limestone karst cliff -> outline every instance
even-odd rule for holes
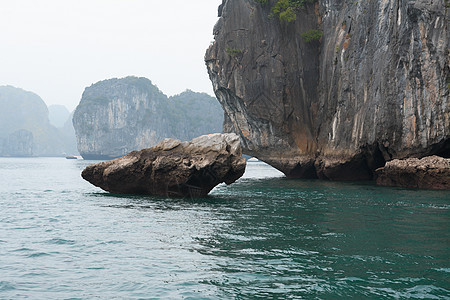
[[[0,156],[26,157],[33,156],[33,147],[34,149],[33,140],[33,135],[31,131],[23,129],[18,129],[13,132],[2,136],[4,137],[0,137]]]
[[[394,0],[372,1],[328,0],[305,1],[305,8],[295,8],[296,21],[286,22],[275,16],[269,16],[276,1],[224,0],[219,9],[219,19],[214,29],[215,40],[206,53],[205,60],[216,95],[226,113],[225,131],[239,133],[245,153],[267,162],[291,177],[322,178],[341,180],[350,179],[372,179],[375,169],[393,158],[418,157],[434,154],[448,157],[450,153],[449,60],[448,4],[443,0]],[[305,39],[305,33],[314,31],[324,34],[313,40]]]
[[[152,147],[165,138],[176,138],[182,140],[189,140],[199,135],[222,131],[223,112],[218,102],[212,97],[206,94],[187,91],[169,98],[146,78],[128,77],[120,79],[111,79],[98,82],[85,89],[81,100],[73,116],[73,123],[76,133],[78,149],[81,155],[86,159],[108,159],[124,155],[132,151]]]
[[[65,136],[63,132],[50,124],[48,108],[42,99],[34,93],[11,86],[0,86],[0,156],[60,156],[64,153],[68,153],[73,149],[70,145],[71,138]]]

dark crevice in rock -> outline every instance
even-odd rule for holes
[[[286,174],[286,177],[291,178],[315,179],[319,178],[318,177],[316,168],[313,161],[309,162],[311,163],[302,164],[298,163],[295,167]]]
[[[445,158],[450,158],[450,138],[438,144],[433,147],[434,148],[431,152],[432,154]]]

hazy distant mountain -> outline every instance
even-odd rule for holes
[[[33,155],[33,136],[32,132],[24,129],[16,130],[10,134],[3,136],[5,137],[0,137],[0,156],[9,156],[24,157],[28,157]]]
[[[49,112],[47,107],[43,100],[36,94],[17,88],[10,86],[0,86],[0,156],[59,156],[71,149],[65,145],[65,137],[58,129],[50,124],[49,119]]]
[[[189,140],[199,135],[216,132],[222,132],[223,114],[222,108],[215,98],[205,94],[188,91],[169,98],[146,78],[126,77],[127,78],[106,80],[96,83],[85,89],[81,100],[74,114],[73,121],[76,133],[78,149],[81,155],[86,158],[103,159],[121,156],[133,150],[151,147],[164,138],[168,137]]]
[[[186,91],[178,95],[173,96],[169,98],[170,108],[166,113],[169,118],[178,125],[172,134],[176,137],[183,140],[190,140],[195,137],[205,134],[220,132],[222,132],[223,122],[223,110],[217,99],[205,93],[197,93],[187,89]]]
[[[75,112],[73,112],[69,114],[69,115],[61,128],[59,128],[59,129],[62,134],[64,138],[64,143],[66,151],[64,151],[68,154],[74,155],[78,155],[79,153],[77,149],[77,144],[76,139],[75,130],[73,126],[72,120],[74,113]]]
[[[67,121],[70,115],[70,113],[67,108],[63,105],[50,105],[49,107],[48,105],[49,114],[49,118],[50,124],[58,128],[63,127],[64,125]]]

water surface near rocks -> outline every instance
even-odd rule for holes
[[[378,299],[407,298],[450,299],[450,192],[378,187],[370,183],[343,183],[284,179],[279,172],[260,162],[249,162],[244,178],[230,186],[222,185],[213,190],[209,198],[201,199],[169,199],[158,197],[108,194],[81,179],[80,172],[90,161],[55,158],[0,158],[0,298],[71,299],[291,299],[369,298]]]

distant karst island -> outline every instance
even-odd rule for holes
[[[122,156],[134,150],[139,150],[152,147],[165,138],[174,138],[185,141],[204,134],[222,132],[223,118],[223,110],[216,99],[204,93],[198,93],[188,90],[176,96],[168,97],[162,92],[147,78],[130,76],[125,78],[104,80],[96,83],[85,89],[81,100],[74,113],[73,122],[76,134],[78,150],[84,159],[104,160]]]
[[[47,107],[43,100],[36,94],[22,89],[11,86],[0,86],[0,157],[19,157],[42,156],[62,156],[68,153],[77,154],[74,131],[71,121],[70,114],[65,107],[58,106],[53,108],[53,106]]]

